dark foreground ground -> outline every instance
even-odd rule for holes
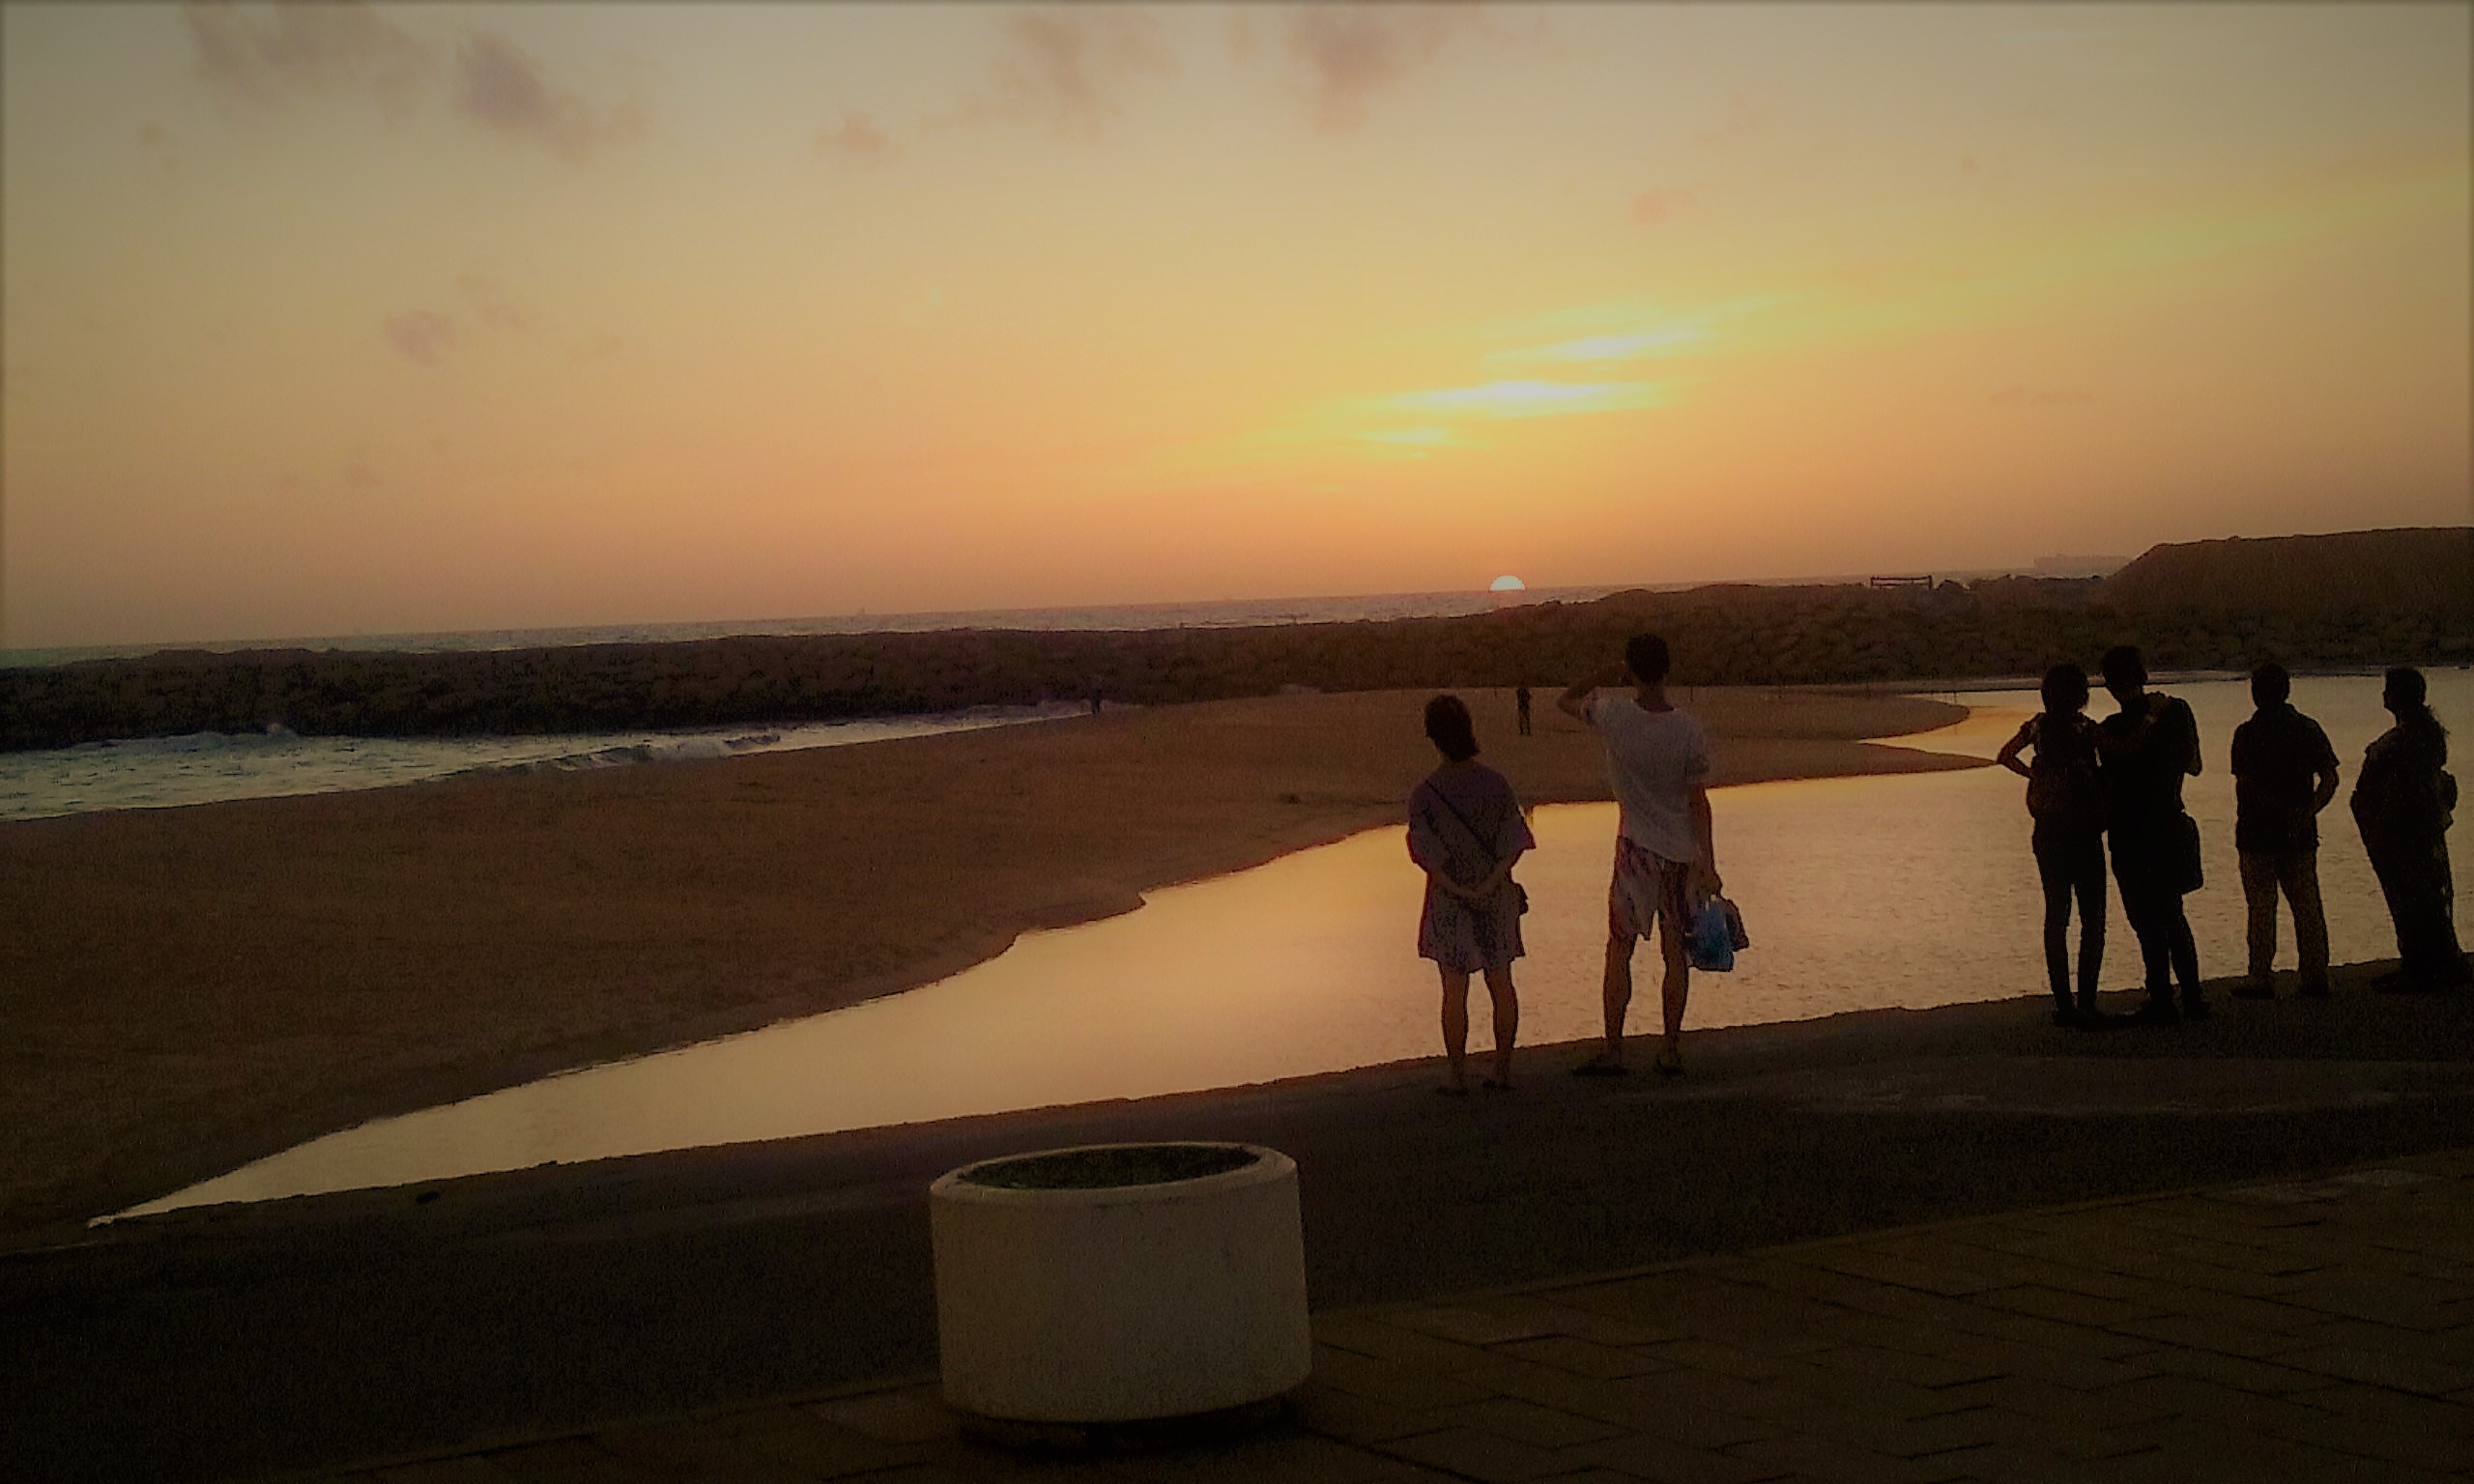
[[[20,1479],[217,1478],[346,1466],[920,1373],[934,1368],[934,1315],[924,1189],[938,1172],[973,1158],[1048,1145],[1149,1138],[1245,1138],[1287,1151],[1301,1166],[1310,1287],[1318,1312],[1424,1298],[1940,1219],[2268,1178],[2474,1144],[2474,997],[2390,1000],[2362,987],[2370,967],[2341,972],[2332,1002],[2231,1003],[2199,1026],[2086,1034],[2050,1029],[2032,1000],[1714,1032],[1693,1038],[1684,1081],[1597,1083],[1562,1075],[1577,1047],[1539,1048],[1511,1097],[1434,1098],[1432,1067],[1411,1064],[1223,1092],[678,1154],[122,1223],[82,1242],[0,1256],[0,1478]],[[1687,1304],[1701,1278],[1657,1288],[1657,1304]],[[1536,1328],[1478,1345],[1577,1337]],[[1932,1269],[1930,1244],[1900,1260]]]

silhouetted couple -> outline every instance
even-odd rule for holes
[[[1568,688],[1557,704],[1599,733],[1619,812],[1602,986],[1604,1042],[1575,1072],[1597,1077],[1624,1074],[1624,1029],[1632,993],[1631,964],[1637,943],[1656,932],[1662,950],[1663,1041],[1653,1066],[1663,1074],[1682,1072],[1681,1033],[1689,986],[1685,937],[1698,903],[1723,888],[1716,869],[1707,783],[1711,765],[1706,734],[1698,721],[1674,706],[1664,693],[1671,656],[1661,637],[1640,634],[1626,643],[1625,664]],[[1409,796],[1409,854],[1428,877],[1419,930],[1419,954],[1438,964],[1448,1071],[1443,1093],[1466,1092],[1467,986],[1473,974],[1482,975],[1493,1002],[1496,1060],[1484,1087],[1509,1089],[1519,1012],[1510,962],[1523,954],[1519,921],[1528,899],[1510,872],[1520,855],[1536,845],[1510,782],[1481,762],[1468,708],[1454,696],[1437,696],[1425,707],[1425,732],[1446,759]]]
[[[2114,876],[2142,953],[2148,1001],[2134,1018],[2155,1024],[2207,1013],[2183,898],[2202,884],[2199,831],[2182,806],[2181,781],[2202,769],[2196,722],[2186,702],[2146,689],[2144,663],[2136,647],[2123,645],[2107,652],[2101,668],[2117,711],[2098,724],[2084,715],[2089,693],[2086,676],[2077,665],[2056,665],[2040,689],[2045,707],[2000,749],[1996,761],[2028,778],[2033,849],[2045,900],[2044,944],[2057,1024],[2104,1024],[2096,1003],[2106,914],[2105,840],[2110,837]],[[2068,955],[2068,927],[2075,897],[2081,921],[2080,968],[2074,1001]],[[2180,984],[2181,1009],[2175,1008],[2174,981]]]

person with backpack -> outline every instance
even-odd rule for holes
[[[2112,861],[2126,918],[2140,943],[2147,1003],[2131,1018],[2143,1024],[2171,1025],[2209,1013],[2201,986],[2195,939],[2185,912],[2184,898],[2204,884],[2199,827],[2183,807],[2183,778],[2201,773],[2202,759],[2196,720],[2189,705],[2177,698],[2149,691],[2143,656],[2136,646],[2123,644],[2107,651],[2101,665],[2106,687],[2117,704],[2116,712],[2096,725]],[[2174,981],[2180,985],[2180,1012],[2174,1002]]]
[[[1525,891],[1510,877],[1514,862],[1536,843],[1511,785],[1497,771],[1476,760],[1479,749],[1469,709],[1457,697],[1438,694],[1424,707],[1424,730],[1445,760],[1408,796],[1408,853],[1427,877],[1418,937],[1418,954],[1436,963],[1440,978],[1442,1030],[1448,1065],[1447,1079],[1437,1091],[1457,1096],[1469,1091],[1464,1066],[1468,1027],[1468,990],[1472,973],[1482,974],[1492,1001],[1493,1070],[1481,1084],[1488,1090],[1510,1091],[1519,1011],[1510,964],[1524,953],[1519,917],[1528,908]]]
[[[2257,667],[2250,677],[2256,714],[2234,729],[2230,757],[2237,807],[2235,839],[2248,916],[2248,975],[2231,992],[2241,998],[2274,999],[2273,963],[2276,952],[2278,897],[2281,890],[2293,914],[2301,995],[2317,998],[2329,995],[2329,935],[2316,873],[2317,815],[2335,796],[2339,782],[2338,759],[2321,726],[2290,705],[2290,675],[2272,660]]]
[[[2096,724],[2084,714],[2090,695],[2087,675],[2078,664],[2062,663],[2050,668],[2039,688],[2045,710],[2028,720],[1997,755],[1996,762],[2028,780],[2027,803],[2033,822],[2031,845],[2044,897],[2043,943],[2057,1026],[2093,1026],[2105,1020],[2097,1005],[2097,987],[2104,949],[2107,909],[2103,835],[2105,820]],[[2073,896],[2077,898],[2081,926],[2077,1000],[2073,1002],[2068,947],[2068,932]],[[2032,753],[2032,761],[2022,762],[2021,753]]]
[[[2429,993],[2465,987],[2474,981],[2457,936],[2453,915],[2453,883],[2446,842],[2458,792],[2455,779],[2446,769],[2448,733],[2428,705],[2426,678],[2416,669],[2401,667],[2387,671],[2381,702],[2397,723],[2369,745],[2350,805],[2395,925],[2401,967],[2373,980],[2373,988],[2387,992]]]

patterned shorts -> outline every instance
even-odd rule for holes
[[[1688,928],[1690,913],[1688,892],[1693,864],[1666,860],[1627,838],[1618,834],[1609,899],[1609,935],[1616,940],[1650,939],[1654,925],[1662,925],[1666,944],[1681,945]]]

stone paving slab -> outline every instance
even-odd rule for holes
[[[1928,1484],[1975,1479],[1997,1484],[2474,1479],[2474,1149],[2399,1159],[2305,1182],[2258,1184],[1944,1223],[1427,1302],[1317,1316],[1317,1370],[1280,1424],[1247,1439],[1124,1456],[1018,1454],[966,1440],[927,1379],[320,1474],[351,1484],[506,1484],[510,1481],[858,1480],[870,1484],[971,1484],[975,1481],[1367,1484],[1429,1480],[1568,1484]]]

